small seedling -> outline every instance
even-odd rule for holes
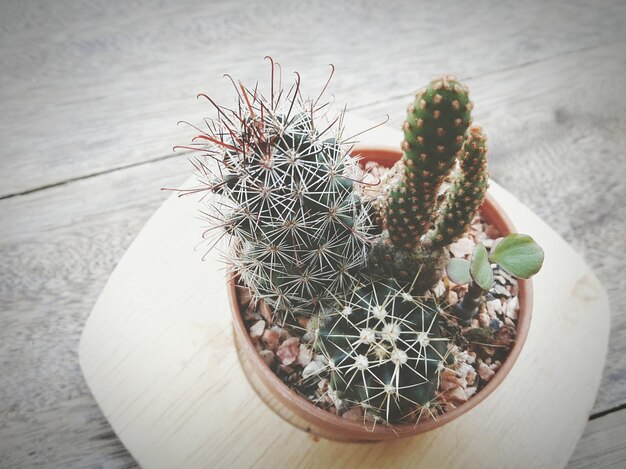
[[[469,288],[462,301],[456,307],[455,312],[457,316],[464,324],[468,324],[478,312],[483,291],[488,291],[492,288],[494,279],[491,264],[496,264],[508,273],[517,278],[528,279],[539,271],[543,263],[544,253],[542,249],[530,236],[522,234],[509,234],[494,246],[489,254],[486,248],[480,241],[475,247],[470,260],[458,258],[449,259],[446,269],[447,275],[451,281],[457,284],[469,284]]]

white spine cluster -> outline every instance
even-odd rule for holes
[[[447,355],[447,339],[440,337],[438,310],[437,306],[409,295],[393,281],[375,281],[354,291],[348,301],[344,300],[319,328],[316,346],[328,361],[331,378],[331,387],[346,403],[361,406],[366,413],[388,422],[400,421],[414,415],[421,415],[425,407],[435,399],[439,376]],[[342,313],[347,307],[351,310],[350,316]]]

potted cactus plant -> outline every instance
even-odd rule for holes
[[[188,148],[202,151],[204,156],[193,160],[201,185],[191,192],[208,191],[206,215],[223,246],[228,265],[235,340],[243,370],[263,400],[285,419],[318,435],[341,440],[385,440],[415,434],[445,423],[479,403],[502,381],[521,350],[530,320],[531,290],[528,278],[539,270],[544,253],[530,237],[516,234],[509,220],[486,194],[488,185],[486,137],[481,127],[473,125],[467,88],[451,76],[438,78],[417,93],[403,126],[405,139],[398,151],[353,146],[352,137],[342,136],[343,113],[329,118],[328,103],[302,98],[299,75],[289,92],[275,87],[273,61],[270,96],[237,84],[238,104],[234,111],[213,103],[218,114]]]

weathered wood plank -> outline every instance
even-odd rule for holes
[[[250,83],[269,70],[261,58],[270,53],[284,63],[287,76],[295,69],[302,71],[305,88],[315,93],[324,81],[331,61],[338,67],[333,90],[340,102],[347,100],[354,107],[409,92],[435,74],[454,72],[465,78],[484,75],[618,40],[625,35],[626,4],[620,1],[536,2],[472,2],[471,9],[445,12],[445,32],[441,12],[435,7],[416,7],[411,1],[386,2],[384,8],[376,0],[310,2],[295,9],[289,0],[255,3],[242,0],[221,3],[189,1],[164,4],[144,0],[140,2],[28,2],[3,2],[0,17],[0,134],[2,156],[0,197],[158,157],[169,151],[174,143],[186,142],[189,133],[182,133],[174,124],[179,118],[197,121],[210,111],[206,103],[192,99],[198,91],[208,92],[221,101],[231,94],[229,81],[218,79],[226,71]]]
[[[533,30],[531,14],[520,22],[537,50],[533,60],[544,60],[542,42],[562,44],[561,57],[483,76],[487,65],[456,64],[445,47],[428,42],[436,50],[414,76],[409,66],[392,75],[393,56],[378,58],[377,65],[363,72],[370,49],[381,50],[371,37],[382,32],[356,32],[340,54],[328,49],[312,60],[304,48],[289,51],[270,49],[292,68],[305,69],[308,83],[322,83],[323,65],[333,60],[346,78],[336,83],[338,95],[362,102],[379,99],[375,89],[403,93],[437,72],[451,70],[468,77],[477,106],[477,119],[486,126],[493,151],[492,170],[495,177],[582,251],[606,285],[613,303],[613,331],[609,363],[595,412],[626,402],[626,328],[621,300],[623,281],[624,173],[625,115],[623,42],[568,55],[578,44],[576,37],[564,35],[546,18],[563,9],[571,12],[563,16],[581,27],[577,34],[590,43],[601,34],[613,34],[624,17],[619,7],[589,5],[584,18],[577,12],[581,5],[514,6],[512,12],[532,11],[539,26]],[[133,462],[123,455],[85,388],[77,366],[76,349],[84,320],[114,265],[144,223],[165,196],[155,189],[183,181],[189,166],[177,160],[168,160],[68,184],[33,194],[0,201],[0,302],[3,313],[0,317],[0,466],[18,467],[111,464],[118,467]],[[250,79],[262,66],[258,50],[231,58],[220,57],[216,66],[199,66],[183,73],[182,44],[193,44],[197,37],[188,31],[185,42],[160,43],[158,27],[141,42],[124,29],[137,28],[137,38],[146,33],[150,20],[167,29],[167,21],[158,22],[161,13],[176,16],[173,6],[147,16],[141,25],[134,14],[118,10],[112,17],[122,17],[123,28],[107,25],[107,40],[99,44],[96,19],[106,8],[86,14],[81,9],[32,17],[3,23],[0,30],[3,71],[0,89],[3,194],[166,154],[173,143],[187,140],[187,134],[165,120],[181,117],[194,118],[209,112],[204,104],[189,112],[190,92],[206,88],[224,68]],[[398,125],[408,97],[361,108],[357,113],[375,120],[389,112]],[[152,40],[167,51],[154,55],[178,68],[175,78],[149,78],[166,69],[141,57]],[[507,35],[489,20],[489,25],[468,39],[466,54],[488,53],[486,31],[496,28],[501,43]],[[58,41],[45,53],[40,49],[25,52],[14,33],[30,21],[32,42]],[[374,24],[388,24],[398,16],[355,9],[349,13],[359,17],[380,16]],[[397,40],[412,33],[408,23],[389,36]],[[122,125],[110,116],[133,104]],[[229,8],[222,5],[215,14],[234,24]],[[320,43],[328,47],[338,42],[339,23],[334,23],[335,36]],[[500,57],[498,64],[517,65],[515,57]],[[152,66],[138,72],[128,64],[133,62]],[[4,65],[18,63],[29,73],[22,73]],[[108,86],[119,90],[119,96],[107,97]],[[138,92],[140,81],[156,86]],[[206,18],[191,29],[204,31]],[[120,54],[128,59],[123,66],[114,60]],[[308,68],[299,66],[306,59],[316,63]],[[56,166],[72,158],[71,168]],[[83,44],[77,44],[82,33],[90,38]],[[90,142],[98,148],[83,148],[83,142]],[[515,56],[515,49],[505,49],[505,55]],[[236,43],[241,39],[233,35],[225,38]],[[80,116],[76,125],[68,115]],[[11,61],[4,61],[9,48]],[[458,54],[465,62],[471,56]],[[501,27],[512,27],[511,19]]]
[[[86,390],[67,398],[48,409],[41,409],[36,412],[22,412],[18,418],[0,419],[0,467],[5,469],[43,467],[48,468],[136,468],[137,464],[132,456],[127,451],[111,428],[108,422],[95,405],[91,396]],[[42,401],[38,399],[29,404],[35,407]]]
[[[159,187],[176,185],[188,176],[188,165],[183,161],[174,159],[83,180],[0,202],[0,301],[2,313],[0,319],[0,467],[14,468],[25,467],[134,467],[135,463],[123,447],[98,409],[85,384],[78,363],[78,344],[86,317],[118,260],[154,210],[168,194],[159,191]]]
[[[625,466],[626,456],[626,409],[590,421],[586,428],[583,436],[569,462],[567,469],[599,468],[608,469],[621,469]]]

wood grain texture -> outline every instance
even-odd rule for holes
[[[443,20],[440,12],[425,8],[415,19],[415,2],[322,2],[294,9],[286,2],[177,3],[140,1],[50,2],[7,0],[0,3],[0,195],[14,194],[56,183],[61,185],[0,202],[0,467],[33,467],[122,467],[135,464],[110,430],[83,383],[77,364],[77,344],[85,319],[111,271],[140,228],[166,196],[156,189],[179,184],[190,173],[184,156],[113,172],[117,168],[170,156],[171,146],[189,140],[190,132],[174,125],[179,118],[195,121],[211,112],[206,104],[194,100],[195,92],[206,91],[227,102],[231,92],[221,73],[228,71],[249,82],[267,73],[261,57],[270,52],[284,63],[287,75],[296,68],[302,71],[306,88],[315,91],[325,78],[329,61],[338,65],[333,92],[364,116],[378,121],[388,113],[397,125],[414,88],[437,73],[454,72],[469,83],[492,148],[491,173],[583,253],[609,291],[614,317],[609,361],[594,412],[605,411],[626,403],[626,330],[622,297],[624,289],[624,229],[626,114],[624,43],[626,3],[620,1],[524,2],[472,2],[472,10]]]
[[[459,6],[444,14],[430,5],[398,0],[385,2],[384,7],[376,0],[314,2],[297,8],[289,0],[209,2],[183,1],[174,3],[153,1],[38,2],[2,1],[0,20],[0,137],[5,157],[0,171],[0,197],[163,156],[177,142],[188,140],[175,125],[178,119],[198,120],[206,114],[208,106],[193,99],[197,92],[207,92],[221,101],[232,95],[229,81],[220,78],[225,71],[247,82],[268,78],[269,70],[262,58],[269,53],[285,64],[286,78],[299,69],[306,88],[315,94],[327,76],[330,61],[338,67],[334,90],[339,101],[360,106],[409,92],[438,73],[455,73],[464,78],[482,76],[500,70],[509,69],[624,39],[626,7],[623,1],[521,2],[513,0],[472,2],[470,10]]]
[[[78,342],[87,314],[119,259],[154,210],[168,194],[159,191],[158,187],[175,185],[189,174],[186,161],[172,160],[153,165],[108,174],[3,201],[0,228],[0,300],[2,312],[0,322],[0,468],[37,467],[121,467],[136,466],[98,409],[85,384],[78,365]]]
[[[626,408],[591,421],[588,425],[568,465],[568,469],[596,468],[615,469],[622,469],[626,460]]]
[[[127,251],[110,278],[86,324],[80,347],[80,362],[85,378],[97,401],[125,445],[145,469],[224,467],[327,467],[470,468],[493,467],[552,469],[565,466],[583,430],[599,383],[609,335],[609,308],[605,292],[586,265],[559,236],[502,188],[492,182],[490,192],[518,229],[533,236],[547,253],[542,270],[534,279],[533,319],[525,347],[507,378],[482,404],[451,423],[416,437],[381,443],[344,443],[312,437],[294,428],[267,407],[255,393],[240,368],[233,343],[228,293],[224,287],[226,272],[220,268],[218,251],[212,251],[203,264],[200,253],[192,252],[203,223],[192,219],[199,205],[195,199],[172,196],[156,212]],[[548,331],[559,327],[564,333],[556,342]],[[558,366],[546,366],[543,355],[548,354]],[[586,314],[589,307],[598,311],[595,319]],[[378,140],[374,133],[369,136],[381,144],[391,143],[386,139]],[[393,143],[400,131],[389,134]]]

